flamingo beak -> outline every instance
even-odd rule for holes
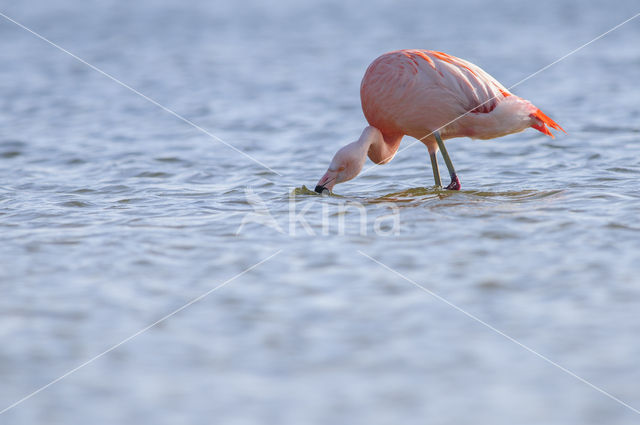
[[[328,170],[322,178],[318,182],[315,188],[315,192],[322,194],[325,190],[330,192],[336,183],[337,173],[338,172],[334,171]]]
[[[328,190],[325,186],[317,185],[314,190],[316,192],[320,194],[322,194],[325,190],[328,191]]]

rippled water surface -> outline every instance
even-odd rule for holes
[[[359,105],[359,82],[369,62],[382,52],[402,48],[438,49],[473,61],[509,87],[638,12],[637,1],[447,2],[397,1],[258,2],[146,1],[32,1],[4,3],[0,11],[269,167],[264,167],[0,16],[0,409],[4,409],[202,295],[209,294],[0,415],[0,424],[99,424],[254,424],[573,424],[638,423],[640,404],[640,221],[640,91],[640,19],[627,24],[512,89],[562,124],[569,134],[550,139],[533,130],[492,141],[450,140],[448,147],[462,180],[462,192],[435,191],[426,147],[407,138],[392,163],[370,169],[355,180],[336,187],[336,196],[322,197],[310,192],[339,146],[356,139],[365,124]]]

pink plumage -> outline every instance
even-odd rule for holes
[[[351,179],[359,173],[364,163],[363,155],[367,155],[374,163],[386,163],[393,158],[403,136],[407,135],[422,141],[427,147],[431,156],[436,185],[440,185],[435,152],[441,150],[452,178],[450,189],[459,189],[460,185],[442,140],[457,137],[489,139],[515,133],[531,127],[553,137],[547,126],[564,131],[561,127],[528,101],[512,94],[494,78],[477,66],[465,60],[440,52],[424,50],[401,50],[384,54],[372,62],[364,75],[361,86],[361,99],[363,112],[369,124],[358,141],[344,147],[336,154],[327,172],[319,182],[316,189],[332,188],[334,184]]]

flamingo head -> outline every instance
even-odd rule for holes
[[[316,193],[322,193],[326,190],[331,191],[335,185],[352,179],[358,175],[362,169],[365,162],[368,146],[358,142],[353,142],[340,149],[334,156],[327,171],[318,182],[315,188]]]

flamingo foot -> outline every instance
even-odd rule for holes
[[[460,180],[459,179],[456,174],[454,174],[450,177],[452,178],[451,183],[444,189],[451,190],[460,190],[461,188]]]

